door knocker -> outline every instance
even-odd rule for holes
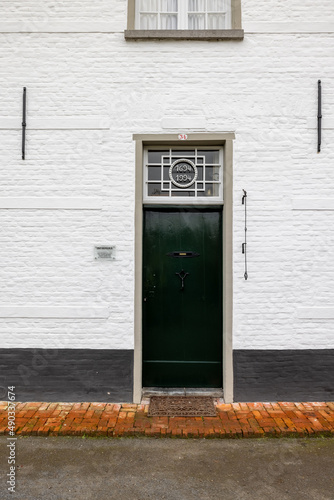
[[[185,290],[184,289],[184,282],[185,278],[191,273],[188,273],[186,272],[182,269],[180,273],[175,273],[181,280],[181,291]]]

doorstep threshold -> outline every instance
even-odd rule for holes
[[[171,388],[149,387],[144,387],[142,390],[142,398],[148,398],[152,396],[208,396],[218,398],[223,398],[223,390],[219,388]]]

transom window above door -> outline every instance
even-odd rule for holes
[[[197,202],[201,200],[206,203],[218,203],[222,202],[222,163],[223,155],[222,149],[218,148],[207,148],[201,147],[188,149],[174,148],[149,148],[144,151],[144,201],[149,202],[171,203],[178,198],[178,203],[188,203],[192,200]]]
[[[136,29],[143,30],[222,30],[231,28],[231,0],[136,0]]]

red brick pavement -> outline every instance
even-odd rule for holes
[[[222,404],[217,400],[217,417],[147,417],[148,405],[96,403],[57,403],[33,402],[16,404],[15,435],[60,436],[107,436],[111,437],[126,436],[176,437],[222,438],[237,437],[334,436],[334,403],[330,402],[295,403],[291,402],[269,403],[244,403]],[[7,421],[7,402],[0,402],[0,434],[8,434]]]

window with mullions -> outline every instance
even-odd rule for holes
[[[231,0],[136,0],[136,25],[137,29],[146,30],[155,30],[159,29],[164,30],[222,30],[231,28]]]
[[[221,149],[215,148],[207,148],[200,148],[185,149],[183,150],[174,148],[152,149],[145,150],[144,163],[145,167],[144,180],[145,185],[144,196],[146,201],[160,200],[160,202],[180,198],[185,201],[191,199],[199,199],[218,202],[222,200],[222,153]]]

